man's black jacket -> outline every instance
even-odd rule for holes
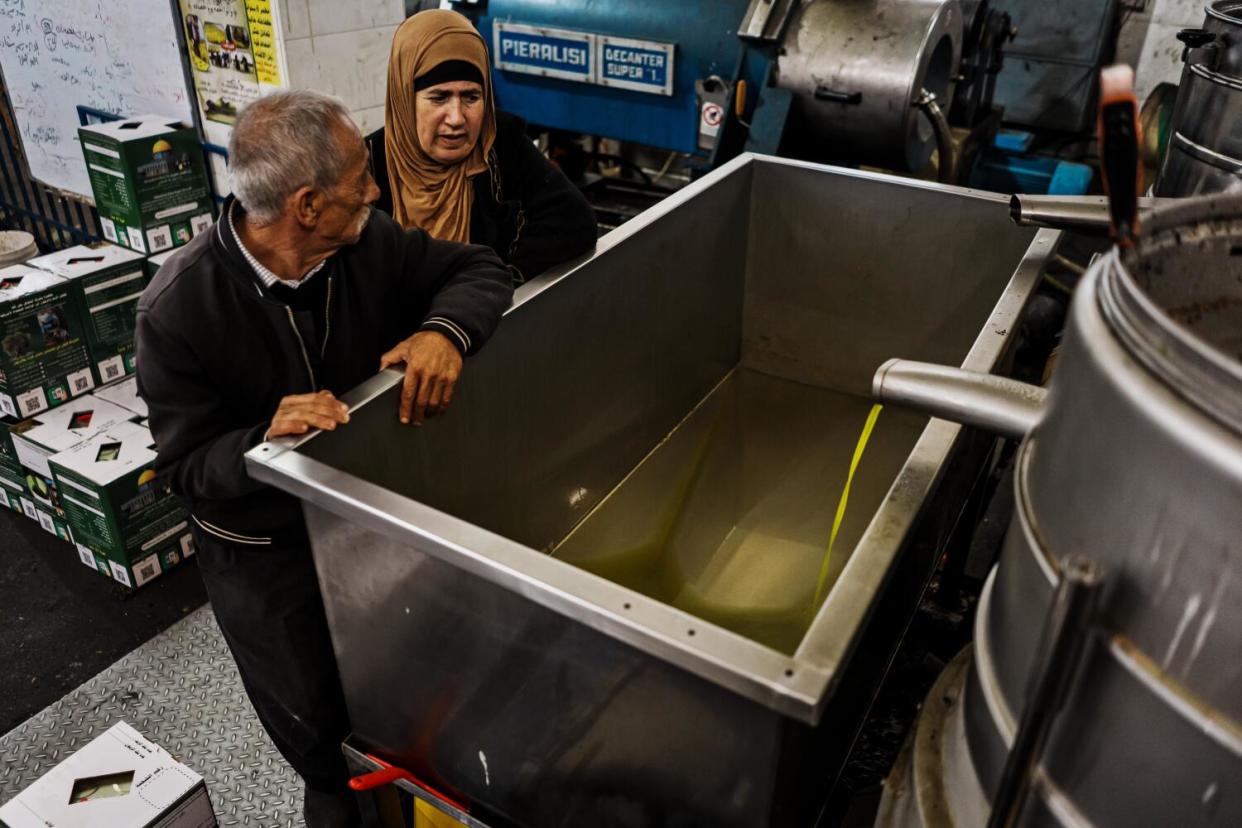
[[[533,278],[551,267],[593,250],[597,236],[596,218],[588,201],[559,168],[549,162],[527,138],[525,120],[502,111],[496,112],[497,136],[488,160],[488,170],[472,178],[473,194],[470,228],[470,243],[489,246],[514,270],[517,283]],[[371,156],[372,172],[381,192],[376,208],[392,215],[392,197],[387,170],[383,128],[365,137]]]
[[[322,312],[296,311],[263,286],[242,255],[223,212],[217,224],[170,257],[141,297],[137,317],[136,348],[139,393],[149,406],[150,426],[157,445],[157,473],[168,476],[174,491],[184,499],[201,528],[234,543],[263,544],[297,529],[302,516],[296,499],[248,478],[242,454],[261,442],[282,397],[327,389],[339,396],[375,374],[382,354],[420,329],[442,332],[465,354],[476,352],[491,334],[513,298],[509,272],[487,247],[440,242],[419,231],[404,231],[382,212],[375,210],[358,243],[338,250],[299,292],[312,290],[325,298]]]

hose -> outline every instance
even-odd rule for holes
[[[915,106],[921,110],[927,118],[936,138],[939,161],[938,181],[942,183],[956,183],[956,173],[951,131],[947,119],[938,104],[934,94],[922,88],[915,101]]]
[[[668,157],[661,168],[652,180],[653,184],[657,183],[664,178],[671,168],[674,161],[680,154],[675,151],[669,153]]]

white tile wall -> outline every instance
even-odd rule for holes
[[[1159,83],[1179,83],[1183,66],[1181,59],[1183,46],[1175,37],[1182,28],[1199,27],[1203,24],[1205,0],[1149,0],[1144,13],[1131,15],[1120,32],[1117,52],[1119,60],[1130,63],[1136,67],[1136,93],[1140,102],[1144,102]]]
[[[281,0],[282,30],[290,87],[322,91],[341,97],[362,128],[381,125],[385,95],[388,57],[395,28],[404,18],[405,0]]]
[[[384,118],[385,106],[381,106],[358,110],[351,112],[352,118],[364,136],[380,128],[384,125]]]
[[[333,34],[398,25],[405,17],[405,0],[308,0],[312,35]]]
[[[308,37],[311,33],[308,6],[308,0],[280,0],[279,8],[283,36],[287,39]]]
[[[1176,84],[1180,82],[1184,64],[1181,59],[1184,45],[1175,38],[1178,32],[1188,26],[1183,23],[1171,23],[1153,20],[1148,29],[1138,61],[1136,73],[1135,90],[1140,103],[1146,100],[1157,85],[1164,82]]]
[[[288,68],[288,87],[296,89],[320,90],[318,65],[315,58],[312,38],[307,37],[298,39],[287,39],[284,44],[285,48],[286,61]]]
[[[1149,0],[1147,11],[1154,20],[1167,23],[1177,24],[1184,28],[1201,26],[1205,17],[1205,7],[1209,0]]]
[[[1150,14],[1133,12],[1124,13],[1115,48],[1115,62],[1127,64],[1137,69],[1139,60],[1151,20]]]
[[[315,89],[339,96],[353,112],[384,105],[385,100],[388,58],[395,26],[329,35],[315,35],[311,39],[317,74],[314,78]]]

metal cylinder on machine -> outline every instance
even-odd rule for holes
[[[798,11],[791,22],[776,69],[776,85],[795,93],[802,116],[831,159],[914,171],[924,167],[937,143],[932,127],[917,105],[923,89],[931,93],[946,112],[951,104],[953,79],[960,61],[963,32],[962,15],[958,0],[810,0]]]
[[[1172,134],[1155,190],[1157,196],[1176,197],[1242,190],[1242,133],[1237,129],[1242,117],[1242,2],[1238,0],[1219,0],[1207,6],[1203,29],[1181,31],[1177,37],[1186,45],[1184,68],[1171,125]]]
[[[979,601],[973,647],[927,698],[913,741],[888,781],[876,828],[937,828],[984,824],[991,807],[1016,781],[1004,774],[1044,664],[1039,636],[1070,560],[1081,553],[1108,574],[1109,583],[1072,679],[1048,729],[1045,746],[1023,766],[1030,795],[1025,810],[1001,811],[1017,826],[1242,826],[1242,585],[1242,311],[1242,287],[1236,277],[1235,252],[1242,247],[1242,196],[1171,200],[1144,215],[1142,237],[1097,259],[1077,289],[1055,375],[1015,459],[1013,520]],[[884,364],[874,386],[878,398],[993,427],[1008,422],[1020,431],[1038,397],[1032,389],[1009,389],[992,378],[898,362]]]

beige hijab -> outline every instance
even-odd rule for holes
[[[395,32],[389,63],[385,112],[385,151],[395,219],[405,228],[421,228],[437,239],[468,242],[473,191],[470,178],[487,170],[487,159],[497,133],[487,52],[484,41],[465,16],[451,10],[427,10],[406,19]],[[434,160],[421,146],[417,136],[414,82],[420,76],[449,59],[474,63],[483,78],[484,118],[478,142],[469,158],[448,167]]]

